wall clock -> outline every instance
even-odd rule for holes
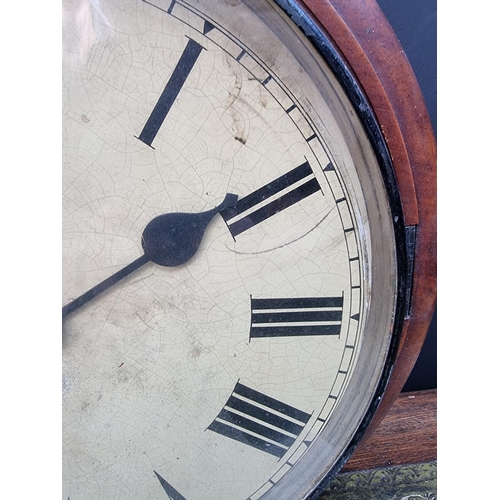
[[[299,499],[317,496],[323,480],[338,471],[360,440],[382,418],[410,372],[424,338],[435,300],[435,144],[423,101],[408,63],[375,2],[142,0],[90,2],[63,1],[63,499]]]

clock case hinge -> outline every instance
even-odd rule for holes
[[[405,305],[405,319],[409,318],[411,314],[411,301],[413,281],[414,266],[416,243],[417,229],[417,225],[405,226],[406,254],[406,259],[407,263],[406,270],[406,282]]]

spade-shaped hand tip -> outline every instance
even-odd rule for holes
[[[192,258],[198,249],[204,234],[209,224],[215,215],[225,208],[236,205],[238,196],[229,192],[220,205],[208,211],[199,213],[172,213],[160,215],[152,220],[145,228],[142,237],[142,245],[145,255],[153,262],[162,266],[173,267],[186,263]]]

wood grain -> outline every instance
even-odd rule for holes
[[[437,457],[437,391],[433,390],[401,393],[379,426],[369,439],[356,450],[341,472],[371,469],[393,465],[399,465],[412,464],[435,461]]]
[[[378,409],[365,435],[367,439],[382,420],[402,389],[417,359],[424,342],[435,309],[436,297],[437,226],[436,177],[436,144],[433,130],[417,80],[400,44],[390,25],[375,0],[299,0],[343,56],[366,94],[379,123],[392,159],[399,189],[406,226],[417,226],[413,281],[410,315],[405,320],[400,336],[398,354],[390,379]]]

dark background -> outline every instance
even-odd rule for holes
[[[379,5],[392,26],[411,64],[424,96],[435,134],[437,129],[437,0],[378,0]],[[403,389],[404,392],[437,388],[437,313],[435,313],[431,323],[429,331],[421,353],[409,378]]]

